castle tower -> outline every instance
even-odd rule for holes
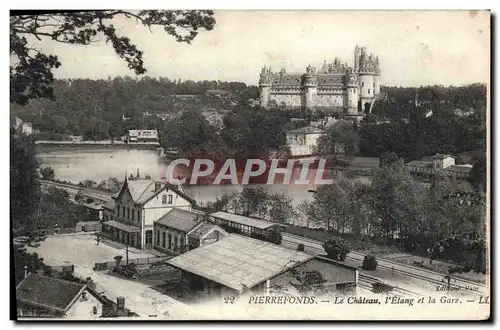
[[[270,97],[271,85],[272,87],[271,76],[272,74],[270,68],[267,68],[264,66],[261,72],[259,81],[260,95],[260,101],[261,107],[267,107],[269,103]]]
[[[315,97],[317,93],[317,86],[318,86],[316,74],[316,68],[309,65],[306,69],[306,73],[304,76],[303,84],[304,92],[304,105],[306,109],[314,107]]]
[[[359,68],[360,50],[360,48],[356,45],[354,53],[354,72],[358,72]]]
[[[375,97],[380,91],[380,72],[378,68],[378,59],[373,56],[372,54],[368,55],[364,46],[360,50],[359,64],[358,73],[359,77],[360,93],[359,97],[361,102],[361,112],[368,112]]]
[[[355,115],[358,113],[359,91],[358,75],[352,69],[347,72],[346,91],[347,89],[347,113],[351,115]]]

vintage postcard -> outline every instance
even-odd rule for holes
[[[107,10],[54,12],[12,11],[10,18],[10,209],[12,274],[11,279],[11,318],[19,321],[62,320],[486,320],[490,318],[490,27],[490,11],[367,11]]]

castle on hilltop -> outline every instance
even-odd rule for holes
[[[263,67],[259,81],[261,106],[268,107],[273,104],[278,106],[295,107],[310,109],[324,108],[334,112],[340,112],[353,116],[359,116],[371,111],[372,104],[380,93],[380,79],[379,58],[367,53],[365,48],[356,46],[354,52],[354,67],[350,67],[347,63],[343,63],[337,58],[331,63],[325,62],[319,71],[310,65],[306,69],[306,73],[287,73],[284,68],[279,72],[273,73],[270,68]]]

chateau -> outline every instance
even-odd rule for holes
[[[340,112],[353,116],[359,116],[370,111],[373,103],[380,93],[380,79],[379,58],[367,53],[365,48],[356,46],[354,52],[354,67],[350,67],[347,63],[341,63],[337,57],[332,64],[325,62],[319,71],[310,65],[306,68],[306,73],[288,73],[283,69],[277,73],[273,73],[270,68],[263,67],[259,81],[261,106],[268,107],[273,104],[278,106],[297,107],[312,109],[319,108],[329,109],[333,112]]]

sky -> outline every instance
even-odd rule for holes
[[[488,83],[490,79],[490,17],[488,12],[448,11],[319,11],[215,11],[216,25],[212,31],[202,31],[191,44],[178,43],[161,29],[153,29],[152,33],[134,20],[118,19],[113,22],[119,34],[128,37],[142,50],[147,71],[146,76],[174,79],[239,81],[256,86],[262,66],[271,66],[274,72],[284,67],[288,72],[304,72],[306,66],[310,64],[319,68],[325,60],[331,62],[337,57],[352,66],[355,45],[366,47],[368,52],[380,57],[381,84],[390,86],[451,85],[461,85],[478,82]],[[95,79],[119,76],[136,76],[115,53],[111,45],[106,45],[104,41],[88,46],[70,46],[52,42],[47,40],[38,45],[45,52],[58,55],[63,66],[55,71],[57,78],[91,78]]]

